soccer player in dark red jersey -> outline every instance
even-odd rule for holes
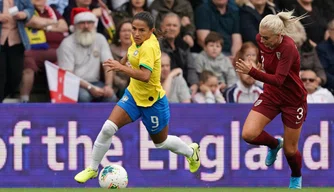
[[[269,147],[269,151],[265,162],[268,167],[275,162],[278,151],[283,147],[286,158],[292,172],[291,175],[289,188],[300,189],[302,186],[302,177],[301,173],[302,161],[302,157],[298,149],[298,143],[302,126],[307,114],[307,92],[299,76],[300,66],[300,57],[294,42],[288,35],[289,29],[294,23],[294,22],[303,18],[303,16],[299,17],[292,16],[293,12],[281,12],[276,15],[268,15],[262,19],[259,29],[259,33],[256,37],[257,42],[260,50],[259,55],[262,70],[255,68],[250,60],[240,60],[236,62],[236,71],[250,75],[255,79],[264,82],[264,91],[254,104],[245,122],[242,133],[243,139],[250,144],[259,145],[264,145]],[[283,138],[276,139],[264,131],[265,126],[275,118],[281,112],[281,118],[284,125],[284,133]]]

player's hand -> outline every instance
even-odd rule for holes
[[[114,92],[111,86],[109,85],[105,85],[103,89],[104,91],[104,97],[112,97],[114,94]]]
[[[0,14],[0,22],[3,23],[7,23],[9,20],[11,16],[9,14],[3,13],[4,14]]]
[[[104,96],[104,89],[94,86],[88,91],[96,98]]]
[[[122,64],[117,61],[112,59],[109,59],[103,63],[104,68],[105,67],[109,67],[109,70],[106,72],[115,71],[121,71],[121,70],[123,66]]]
[[[23,20],[27,18],[27,14],[23,11],[21,11],[17,13],[14,17],[14,19],[19,20]]]
[[[241,73],[248,74],[253,66],[253,62],[249,59],[248,59],[245,61],[241,59],[239,59],[236,63],[236,71]]]

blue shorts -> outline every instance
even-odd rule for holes
[[[168,125],[170,117],[169,104],[167,99],[166,96],[156,101],[152,106],[148,107],[141,107],[137,106],[135,101],[132,96],[130,92],[126,89],[124,94],[122,98],[118,101],[117,105],[121,107],[129,115],[133,122],[134,121],[135,121],[141,117],[142,117],[143,124],[144,124],[149,134],[156,134],[158,133],[164,128]]]

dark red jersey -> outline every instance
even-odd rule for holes
[[[255,79],[264,82],[264,93],[268,94],[276,103],[286,105],[293,105],[291,106],[299,105],[303,102],[306,102],[307,92],[299,76],[300,68],[300,57],[296,46],[293,40],[289,36],[284,36],[282,41],[280,45],[274,49],[266,48],[261,42],[259,33],[256,37],[257,42],[260,50],[259,55],[259,59],[262,65],[265,72],[252,68],[249,74]]]

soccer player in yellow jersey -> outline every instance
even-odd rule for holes
[[[190,172],[196,172],[200,166],[199,153],[199,146],[196,142],[189,145],[189,146],[176,136],[168,135],[168,125],[170,116],[169,105],[163,89],[160,82],[161,64],[161,53],[158,41],[154,34],[154,20],[151,14],[147,12],[140,12],[133,17],[132,24],[132,45],[129,47],[127,55],[119,62],[111,59],[105,62],[104,66],[109,68],[112,71],[121,71],[131,77],[130,83],[123,96],[111,112],[111,114],[104,124],[94,143],[92,154],[92,161],[89,167],[77,174],[74,179],[80,183],[84,183],[89,179],[97,177],[98,173],[98,167],[105,154],[110,148],[112,136],[116,133],[116,131],[125,125],[134,121],[141,117],[144,124],[154,143],[157,148],[167,149],[175,153],[186,156],[189,163]],[[125,62],[130,62],[131,67],[127,66]]]

